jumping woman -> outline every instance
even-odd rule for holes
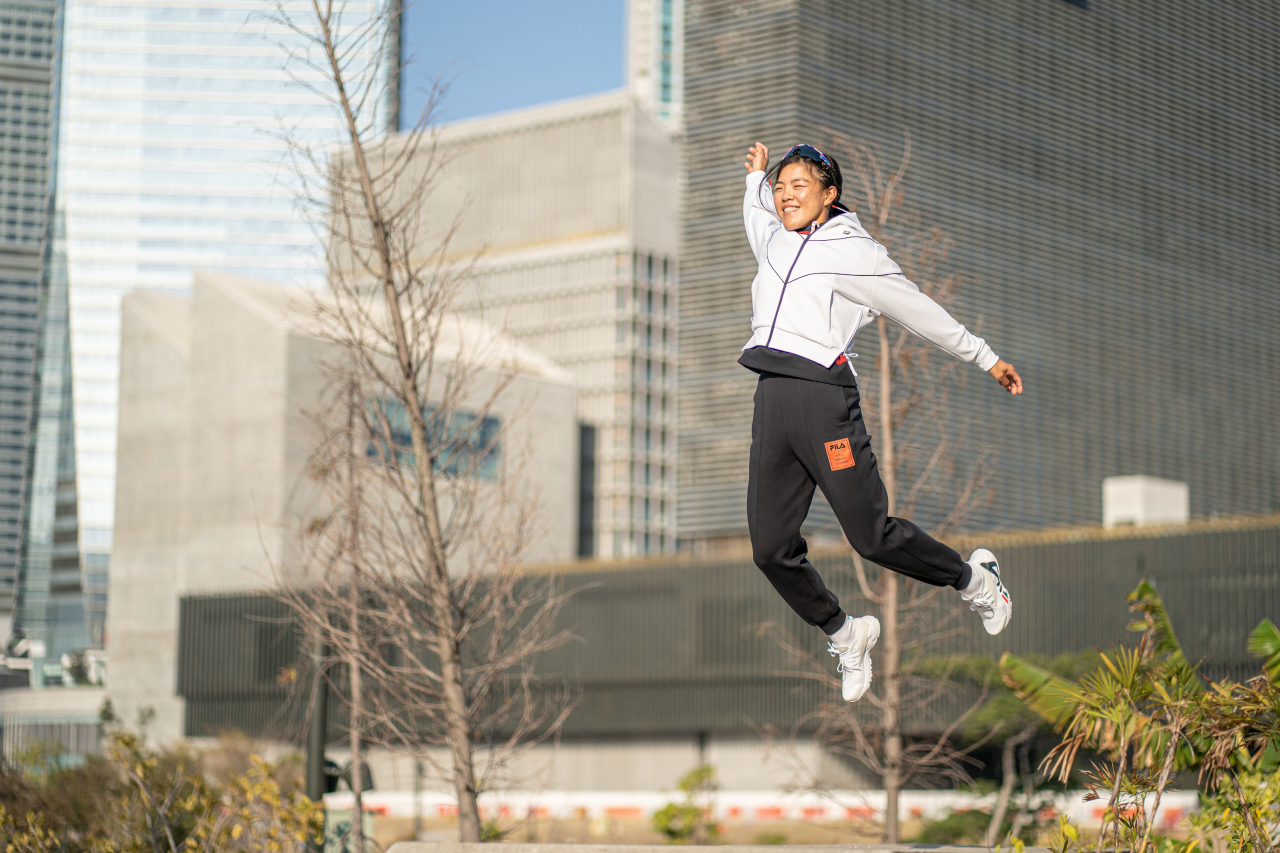
[[[881,629],[875,616],[848,617],[809,561],[801,529],[817,486],[821,488],[852,547],[863,557],[886,568],[931,585],[954,587],[979,615],[988,634],[999,634],[1009,621],[1012,606],[993,553],[977,549],[968,561],[908,520],[887,516],[887,497],[861,414],[855,376],[848,358],[856,332],[882,314],[955,357],[988,371],[1011,395],[1023,392],[1018,372],[914,285],[860,224],[856,214],[840,205],[842,178],[837,162],[810,145],[796,145],[768,172],[768,149],[757,142],[748,152],[744,218],[748,238],[759,267],[752,285],[752,334],[738,362],[760,375],[755,393],[748,495],[748,521],[755,563],[798,616],[828,634],[831,654],[839,658],[843,699],[852,702],[862,698],[872,679],[870,655]]]

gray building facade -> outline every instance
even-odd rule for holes
[[[768,727],[808,738],[814,729],[813,711],[834,698],[789,660],[778,638],[781,630],[805,643],[815,660],[828,661],[824,637],[796,617],[747,558],[698,560],[670,559],[608,565],[579,563],[557,569],[570,596],[558,623],[579,639],[541,658],[537,669],[554,684],[562,677],[581,692],[560,734],[571,755],[554,761],[585,762],[591,745],[600,764],[595,782],[602,791],[668,786],[669,778],[635,773],[623,756],[681,742],[738,754],[738,766],[764,771],[770,746],[760,733]],[[987,543],[1001,552],[1018,596],[1014,622],[999,637],[988,637],[954,594],[941,595],[924,611],[907,611],[913,624],[946,625],[925,648],[926,655],[979,654],[995,660],[1003,653],[1048,656],[1135,642],[1126,595],[1145,579],[1161,594],[1185,652],[1206,678],[1243,680],[1258,674],[1262,662],[1246,650],[1249,632],[1280,608],[1280,515],[1141,529],[1079,529],[1003,535]],[[183,734],[202,738],[230,730],[295,744],[303,738],[305,705],[279,676],[305,655],[284,603],[265,593],[184,596],[178,615],[176,692],[183,700]],[[813,560],[852,614],[875,609],[858,592],[845,548],[815,551]],[[717,757],[723,777],[733,784],[784,784],[785,777],[733,776],[731,760]],[[933,715],[907,718],[905,726],[923,732],[956,709],[942,700]],[[335,743],[344,737],[342,702],[331,698],[329,739]],[[957,548],[973,547],[972,540],[955,540]]]
[[[580,557],[625,558],[674,552],[676,319],[678,287],[678,153],[667,129],[627,93],[617,92],[572,99],[460,122],[440,131],[439,154],[447,163],[442,188],[423,199],[423,223],[449,222],[462,211],[461,227],[449,246],[460,263],[471,263],[472,285],[460,295],[457,310],[499,325],[507,334],[575,375],[584,446]],[[527,169],[530,158],[542,165]]]
[[[969,421],[967,445],[997,447],[990,501],[970,522],[976,529],[1098,523],[1104,476],[1143,474],[1190,483],[1191,516],[1273,511],[1280,506],[1280,249],[1271,232],[1280,212],[1280,64],[1280,6],[1266,0],[1167,3],[1160,0],[1025,0],[903,0],[891,3],[834,0],[689,0],[685,18],[685,202],[681,274],[678,526],[683,542],[739,541],[743,535],[753,376],[734,362],[748,332],[755,265],[740,223],[744,151],[758,139],[779,153],[799,140],[829,146],[838,134],[864,140],[895,165],[907,129],[913,150],[905,201],[954,241],[950,267],[964,276],[957,313],[1021,371],[1028,393],[1014,400],[966,366],[967,383],[951,393],[954,414]],[[860,373],[874,377],[875,328],[858,339]]]

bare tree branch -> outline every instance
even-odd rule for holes
[[[515,753],[555,738],[574,701],[565,679],[539,673],[538,659],[570,638],[556,620],[568,593],[556,577],[521,569],[540,535],[539,494],[522,466],[530,454],[512,425],[528,404],[517,378],[528,370],[496,330],[460,316],[454,307],[460,293],[471,286],[476,255],[461,258],[451,248],[467,212],[465,203],[443,222],[431,218],[429,200],[449,166],[431,119],[447,86],[438,82],[414,128],[394,137],[384,136],[388,46],[398,4],[333,0],[279,1],[270,20],[288,34],[280,40],[296,81],[324,97],[339,119],[345,139],[336,149],[283,129],[296,170],[300,204],[315,223],[325,251],[330,288],[297,308],[307,331],[326,343],[324,401],[309,415],[317,440],[306,471],[317,509],[297,533],[298,578],[281,573],[280,591],[304,637],[321,639],[330,656],[321,663],[344,706],[358,803],[363,744],[376,745],[412,755],[449,780],[457,797],[460,841],[481,841],[478,793],[498,783]]]

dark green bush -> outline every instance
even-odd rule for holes
[[[925,823],[921,831],[914,840],[918,843],[942,844],[981,843],[991,818],[990,813],[974,810],[952,812],[942,819]]]

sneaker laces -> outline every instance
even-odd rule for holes
[[[995,596],[994,591],[994,584],[991,583],[989,577],[983,576],[983,588],[970,600],[969,609],[978,613],[983,616],[988,616],[994,613]]]
[[[828,643],[828,649],[830,656],[838,658],[837,672],[844,673],[846,662],[852,668],[857,671],[863,654],[854,655],[854,649],[851,648],[845,651],[841,651],[832,643]]]

